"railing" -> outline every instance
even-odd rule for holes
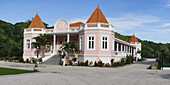
[[[132,53],[119,51],[116,51],[115,54],[115,56],[122,56],[126,57],[128,55],[132,55]]]
[[[77,32],[81,29],[78,28],[72,28],[68,29],[68,31]]]
[[[28,29],[24,29],[24,33],[45,33],[47,31],[45,29],[41,28],[26,28]]]
[[[52,29],[46,29],[47,34],[48,33],[52,33],[54,28]]]
[[[114,28],[111,24],[103,23],[87,23],[82,25],[81,24],[80,29],[92,28],[96,28],[94,27],[99,28],[104,28],[114,30]]]

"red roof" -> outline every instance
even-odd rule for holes
[[[91,16],[87,21],[86,23],[98,23],[96,22],[104,23],[108,23],[107,19],[106,18],[99,7],[99,4],[98,6]]]
[[[40,18],[38,14],[38,12],[29,26],[28,28],[42,28],[46,29],[45,25],[44,24]]]
[[[137,38],[136,38],[134,34],[129,41],[130,42],[138,42]]]
[[[80,27],[80,25],[85,24],[81,22],[77,22],[75,23],[70,24],[70,27]]]

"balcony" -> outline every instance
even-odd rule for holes
[[[46,30],[42,28],[26,28],[28,29],[24,29],[24,34],[31,33],[46,33]]]
[[[112,30],[113,32],[114,28],[111,24],[103,23],[88,23],[84,24],[80,26],[80,30],[89,29],[98,29],[111,30]]]

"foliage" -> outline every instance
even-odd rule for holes
[[[126,64],[126,62],[124,58],[123,57],[120,61],[120,66],[122,66]]]
[[[85,63],[84,62],[80,62],[79,64],[78,62],[78,66],[85,66]]]
[[[73,60],[71,61],[76,62],[77,60],[77,58],[75,57],[71,59]]]
[[[79,53],[79,48],[76,44],[76,42],[67,42],[69,43],[64,43],[61,47],[61,49],[65,51],[69,54]]]
[[[89,64],[92,65],[93,63],[93,61],[90,61]]]
[[[94,65],[94,66],[98,66],[97,62],[95,60]]]
[[[72,65],[72,60],[69,60],[69,65]]]
[[[88,60],[85,61],[85,66],[88,66]]]
[[[130,64],[133,63],[134,59],[135,58],[131,55],[127,55],[126,58],[126,64]]]
[[[103,65],[102,61],[100,59],[98,62],[98,66],[102,67]]]
[[[62,50],[58,50],[58,53],[61,54],[62,52]]]
[[[139,61],[145,61],[146,59],[142,57],[143,58],[136,60]]]
[[[27,63],[29,63],[29,59],[27,57],[26,62]]]
[[[42,54],[42,57],[45,57],[44,52],[45,54],[45,49],[46,45],[51,45],[52,40],[49,39],[50,36],[46,34],[40,34],[39,36],[32,38],[35,39],[35,42],[32,42],[32,47],[37,49],[37,59],[38,57],[39,52],[38,51],[40,50]]]
[[[39,58],[39,62],[42,62],[42,58]]]

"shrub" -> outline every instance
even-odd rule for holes
[[[39,58],[39,62],[42,62],[42,58]]]
[[[19,57],[19,62],[23,62],[23,58],[21,57]]]
[[[116,62],[116,67],[119,66],[120,66],[120,62]]]
[[[26,62],[27,63],[29,63],[29,59],[27,57]]]
[[[130,64],[133,63],[134,59],[134,57],[130,55],[127,55],[126,58],[126,64]]]
[[[62,50],[58,50],[58,54],[61,54],[62,52]]]
[[[85,66],[88,66],[88,60],[85,61]]]
[[[120,62],[120,66],[122,66],[126,64],[125,59],[123,57]]]
[[[77,58],[75,57],[71,60],[75,63],[77,60]]]
[[[111,63],[111,67],[116,67],[116,62],[112,62],[114,63]]]
[[[70,60],[69,63],[69,65],[72,65],[72,60]]]
[[[90,61],[89,64],[92,65],[93,63],[93,61]]]
[[[33,58],[32,57],[32,62],[35,63],[35,59]]]
[[[146,59],[142,57],[143,58],[136,60],[139,61],[145,61]]]
[[[110,65],[111,64],[107,63],[106,62],[105,67],[110,67]]]
[[[95,60],[94,65],[94,66],[98,66]]]
[[[85,63],[83,62],[81,62],[77,65],[80,66],[85,66]]]
[[[102,61],[100,59],[98,62],[98,66],[102,67],[103,65]]]

